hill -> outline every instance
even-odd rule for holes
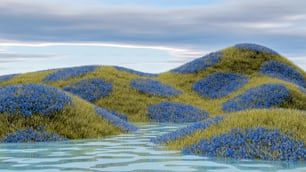
[[[209,54],[164,73],[156,74],[145,73],[117,66],[86,66],[57,69],[21,74],[8,75],[0,77],[0,99],[6,100],[8,87],[21,87],[30,83],[45,87],[52,87],[65,94],[71,98],[71,102],[47,115],[43,112],[38,112],[28,115],[21,111],[21,107],[11,107],[16,111],[11,112],[3,107],[10,107],[10,104],[0,103],[0,122],[1,130],[0,137],[4,137],[9,133],[13,133],[20,129],[31,127],[35,129],[42,125],[47,132],[53,132],[69,139],[99,137],[115,133],[134,131],[135,127],[124,121],[125,117],[129,122],[147,122],[151,121],[166,122],[192,122],[205,121],[201,124],[190,124],[198,126],[179,137],[175,137],[164,142],[169,148],[182,149],[187,153],[197,153],[202,152],[186,147],[209,138],[228,132],[236,128],[235,134],[243,131],[248,133],[257,132],[269,133],[273,129],[295,140],[302,140],[305,146],[305,132],[306,88],[306,73],[284,57],[269,48],[254,44],[239,44]],[[217,116],[223,117],[208,124],[205,120],[213,119]],[[19,98],[18,91],[13,94],[12,102]],[[225,156],[225,152],[212,154],[212,156]],[[232,149],[228,155],[235,156]],[[256,127],[264,127],[259,131],[255,130]],[[40,100],[33,102],[39,104]],[[214,127],[219,129],[213,131]],[[91,120],[82,123],[85,120]],[[262,159],[266,158],[256,157]]]

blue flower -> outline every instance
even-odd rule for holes
[[[306,93],[306,88],[299,86],[299,88],[302,92]]]
[[[222,53],[220,52],[214,52],[200,58],[196,59],[181,66],[170,71],[180,73],[188,73],[197,72],[208,67],[215,65],[219,60],[222,56]]]
[[[282,84],[275,84],[269,83],[271,84],[263,84],[253,88],[251,88],[233,98],[230,99],[222,103],[222,109],[228,111],[236,111],[255,108],[269,108],[275,105],[277,105],[289,98],[289,90]]]
[[[123,119],[122,120],[119,116],[118,118],[118,114],[114,114],[106,109],[96,106],[95,107],[96,113],[100,115],[106,120],[108,121],[115,126],[122,129],[127,132],[132,131],[136,131],[138,128],[135,126],[129,123]]]
[[[229,73],[219,72],[215,72],[194,83],[192,87],[192,89],[202,96],[212,98],[217,98],[225,96],[241,87],[246,83],[247,83],[248,79],[246,76],[239,74],[228,72]]]
[[[75,67],[59,69],[56,71],[47,75],[47,76],[42,79],[43,82],[53,81],[62,80],[68,79],[68,78],[80,76],[92,71],[96,69],[99,66],[83,66],[79,67]]]
[[[17,114],[25,116],[28,116],[34,113],[41,113],[47,115],[55,111],[61,110],[65,105],[69,105],[73,100],[62,91],[54,87],[44,85],[34,84],[21,84],[19,85],[13,85],[5,86],[0,88],[0,112],[7,112],[11,114]]]
[[[147,107],[147,114],[149,118],[155,121],[162,122],[194,122],[206,119],[208,117],[208,113],[205,110],[199,109],[191,105],[182,103],[176,103],[167,101],[163,101],[163,102],[156,104],[151,105]]]
[[[70,92],[79,96],[84,99],[88,101],[93,101],[101,97],[105,97],[109,95],[109,94],[112,90],[112,83],[110,82],[108,82],[102,79],[96,78],[86,78],[88,79],[83,79],[79,81],[75,82],[72,83],[64,87],[63,86],[63,90]]]
[[[118,66],[112,66],[118,70],[126,72],[133,74],[135,74],[140,76],[151,77],[155,77],[159,75],[157,74],[146,73],[142,72],[127,68]]]
[[[109,111],[109,112],[117,117],[122,120],[127,121],[128,119],[126,115],[114,110],[113,110]]]
[[[290,66],[289,65],[275,60],[271,60],[263,63],[260,68],[260,70],[262,73],[272,77],[278,78],[287,81],[292,82],[300,86],[305,88],[306,86],[306,81],[305,77]]]
[[[139,79],[135,79],[131,80],[130,84],[131,86],[132,87],[142,92],[147,93],[152,95],[165,96],[173,96],[177,95],[181,93],[180,91],[174,88],[169,85],[164,84],[158,81],[149,79],[137,78]]]
[[[4,75],[0,76],[0,82],[8,80],[18,75],[19,74],[10,74],[8,75]]]
[[[215,116],[217,117],[209,118],[207,119],[202,121],[196,122],[172,132],[164,134],[155,138],[151,139],[151,142],[156,143],[162,143],[171,141],[190,134],[197,130],[207,128],[210,124],[214,123],[218,123],[219,121],[223,119],[223,117],[221,116]]]
[[[59,141],[63,141],[67,140],[67,138],[63,136],[57,134],[53,132],[46,132],[42,126],[40,126],[36,128],[38,129],[33,129],[33,127],[28,127],[24,129],[21,128],[14,132],[6,134],[1,140],[2,143],[13,143],[32,142],[42,142]]]
[[[301,140],[296,140],[283,133],[276,129],[268,129],[261,127],[257,127],[255,128],[247,128],[243,129],[235,128],[231,129],[228,133],[222,133],[219,135],[215,135],[209,138],[203,138],[197,142],[183,148],[182,152],[185,154],[197,154],[210,157],[219,157],[241,159],[251,159],[274,160],[289,160],[293,161],[300,160],[306,160],[306,147],[305,143]]]
[[[263,46],[255,44],[249,43],[244,43],[240,44],[236,44],[235,47],[241,49],[250,50],[258,52],[270,53],[271,54],[278,55],[278,53],[273,50]]]

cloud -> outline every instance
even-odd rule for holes
[[[0,49],[0,63],[11,63],[24,61],[33,60],[46,60],[51,58],[56,59],[60,59],[64,57],[64,56],[55,55],[47,54],[28,54],[12,52],[8,51],[4,49]]]
[[[190,6],[185,0],[183,5],[168,4],[164,7],[160,6],[153,5],[139,0],[140,5],[125,3],[121,6],[117,4],[104,3],[107,1],[74,1],[70,0],[64,1],[46,1],[30,0],[26,1],[8,0],[2,0],[0,6],[0,41],[8,43],[20,42],[43,43],[93,43],[158,47],[166,47],[179,58],[183,56],[197,56],[201,53],[216,50],[234,44],[242,42],[253,42],[274,48],[282,53],[288,51],[295,51],[300,54],[306,54],[306,1],[302,0],[283,1],[275,0],[263,0],[249,1],[241,0],[217,1],[213,3],[203,4],[193,0]]]
[[[272,34],[268,29],[273,29],[275,33],[291,35],[305,36],[305,18],[303,17],[306,13],[304,9],[306,2],[301,0],[297,0],[294,2],[281,2],[273,0],[265,1],[227,1],[219,4],[215,4],[207,6],[191,7],[181,7],[155,8],[143,6],[128,7],[112,6],[102,6],[79,8],[75,5],[69,5],[46,3],[42,3],[39,1],[30,1],[24,2],[7,0],[0,5],[1,13],[1,37],[6,39],[17,40],[46,41],[101,41],[106,42],[119,41],[128,43],[132,42],[153,44],[162,42],[163,43],[193,44],[210,40],[220,34],[223,36],[227,34],[244,35],[258,35]],[[299,32],[292,32],[292,30],[299,30]]]

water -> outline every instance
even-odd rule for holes
[[[255,172],[259,171],[286,172],[306,172],[306,162],[283,162],[251,161],[219,160],[197,156],[191,156],[181,155],[179,151],[168,151],[157,145],[150,143],[149,139],[158,135],[174,130],[184,125],[183,124],[171,125],[152,123],[137,124],[140,130],[134,133],[114,136],[101,139],[81,140],[77,140],[65,142],[16,144],[0,144],[0,171],[37,171],[41,172],[50,171],[54,172],[59,171],[78,171],[82,172],[97,171],[108,171],[112,172],[117,171],[173,171],[177,172],[182,171],[186,172],[191,171],[202,171],[218,172],[231,171],[235,172],[244,171],[250,171]]]

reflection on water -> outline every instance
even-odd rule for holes
[[[212,172],[235,171],[272,171],[287,172],[291,171],[298,172],[306,171],[306,161],[294,162],[284,162],[252,161],[220,160],[203,157],[181,155],[179,151],[168,151],[159,146],[149,142],[150,138],[174,130],[184,125],[182,124],[169,125],[154,123],[141,123],[137,125],[140,130],[134,133],[118,135],[101,139],[81,140],[77,140],[65,142],[42,143],[22,144],[0,144],[0,171],[86,171],[153,171],[185,171],[199,171],[203,172],[208,171]]]

